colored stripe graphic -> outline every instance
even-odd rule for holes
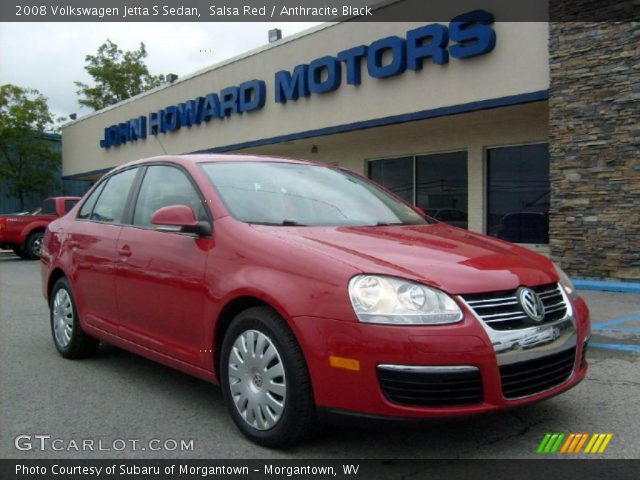
[[[567,453],[571,454],[578,453],[582,447],[588,436],[588,434],[582,433],[577,433],[579,434],[575,434],[575,437],[569,448]]]
[[[591,438],[587,445],[586,450],[585,448],[585,453],[590,453],[591,449],[595,443],[598,437],[598,434],[594,434]]]
[[[559,453],[569,453],[567,454],[575,453],[579,445],[583,442],[585,438],[585,434],[579,433],[572,433],[567,440]]]
[[[551,453],[551,449],[553,444],[554,444],[558,434],[552,434],[545,448],[543,453],[548,454],[546,453]]]
[[[609,443],[612,438],[613,434],[612,433],[608,433],[605,438],[598,452],[599,453],[604,453],[604,452],[607,447]]]
[[[604,453],[613,436],[613,433],[571,433],[567,434],[561,433],[547,433],[542,440],[537,449],[537,454],[553,454],[557,453],[566,454],[579,454],[585,445],[584,453],[595,454],[599,454]]]
[[[565,434],[564,433],[560,433],[562,434],[559,434],[557,439],[555,443],[551,449],[550,453],[556,453],[559,448],[561,444],[563,439],[565,438]]]
[[[561,453],[566,453],[568,449],[568,448],[573,441],[577,434],[571,433],[568,437],[563,446],[560,452]]]
[[[545,447],[551,436],[550,432],[549,434],[548,432],[544,437],[539,446],[537,450],[537,453],[542,454],[544,451]]]
[[[584,433],[583,435],[582,433],[582,437],[578,444],[574,453],[576,453],[576,454],[580,452],[587,439],[589,435],[588,433]]]
[[[537,450],[537,453],[542,454],[552,454],[556,453],[566,435],[563,433],[547,433],[544,437]]]
[[[613,435],[610,433],[596,433],[598,434],[593,434],[593,436],[584,452],[592,454],[597,453],[603,453],[606,449]]]

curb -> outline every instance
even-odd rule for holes
[[[640,282],[603,281],[599,280],[576,279],[572,279],[575,287],[579,290],[610,291],[608,292],[636,293],[640,293]]]

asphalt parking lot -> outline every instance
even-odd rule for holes
[[[243,438],[227,416],[218,387],[110,346],[102,346],[98,354],[89,360],[67,361],[58,355],[51,341],[47,307],[41,295],[39,263],[20,260],[8,252],[0,253],[0,458],[215,458],[238,459],[263,458],[367,458],[390,459],[416,458],[535,458],[538,445],[547,432],[613,432],[611,443],[599,458],[639,458],[640,442],[640,361],[640,295],[598,292],[581,292],[591,309],[594,326],[593,345],[588,356],[591,366],[587,379],[571,391],[545,402],[512,411],[478,417],[413,425],[363,427],[329,426],[312,441],[286,451],[275,451],[256,446]],[[181,451],[170,441],[166,445],[169,450],[153,451],[145,447],[152,440],[160,440],[153,444],[156,448],[168,440],[192,440],[192,449]],[[63,450],[41,450],[33,435],[50,435]],[[94,451],[79,452],[71,447],[70,441],[94,440]],[[16,448],[15,440],[18,435],[31,435],[33,448],[23,451]],[[126,441],[126,447],[121,451],[117,438]],[[99,440],[104,447],[113,449],[97,451]],[[138,440],[135,450],[129,440]],[[585,459],[595,456],[581,453]]]

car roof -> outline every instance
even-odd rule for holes
[[[167,162],[185,165],[189,164],[219,162],[254,162],[277,163],[309,164],[312,165],[327,165],[319,162],[295,159],[285,157],[256,155],[234,154],[187,154],[185,155],[169,155],[159,156],[141,159],[129,162],[121,166],[117,167],[114,171],[124,169],[136,165],[151,163]]]

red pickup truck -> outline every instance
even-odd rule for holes
[[[46,199],[38,210],[31,214],[0,215],[0,249],[10,249],[21,258],[28,259],[39,259],[41,252],[43,235],[48,224],[55,219],[63,216],[79,201],[80,197],[61,196]]]

